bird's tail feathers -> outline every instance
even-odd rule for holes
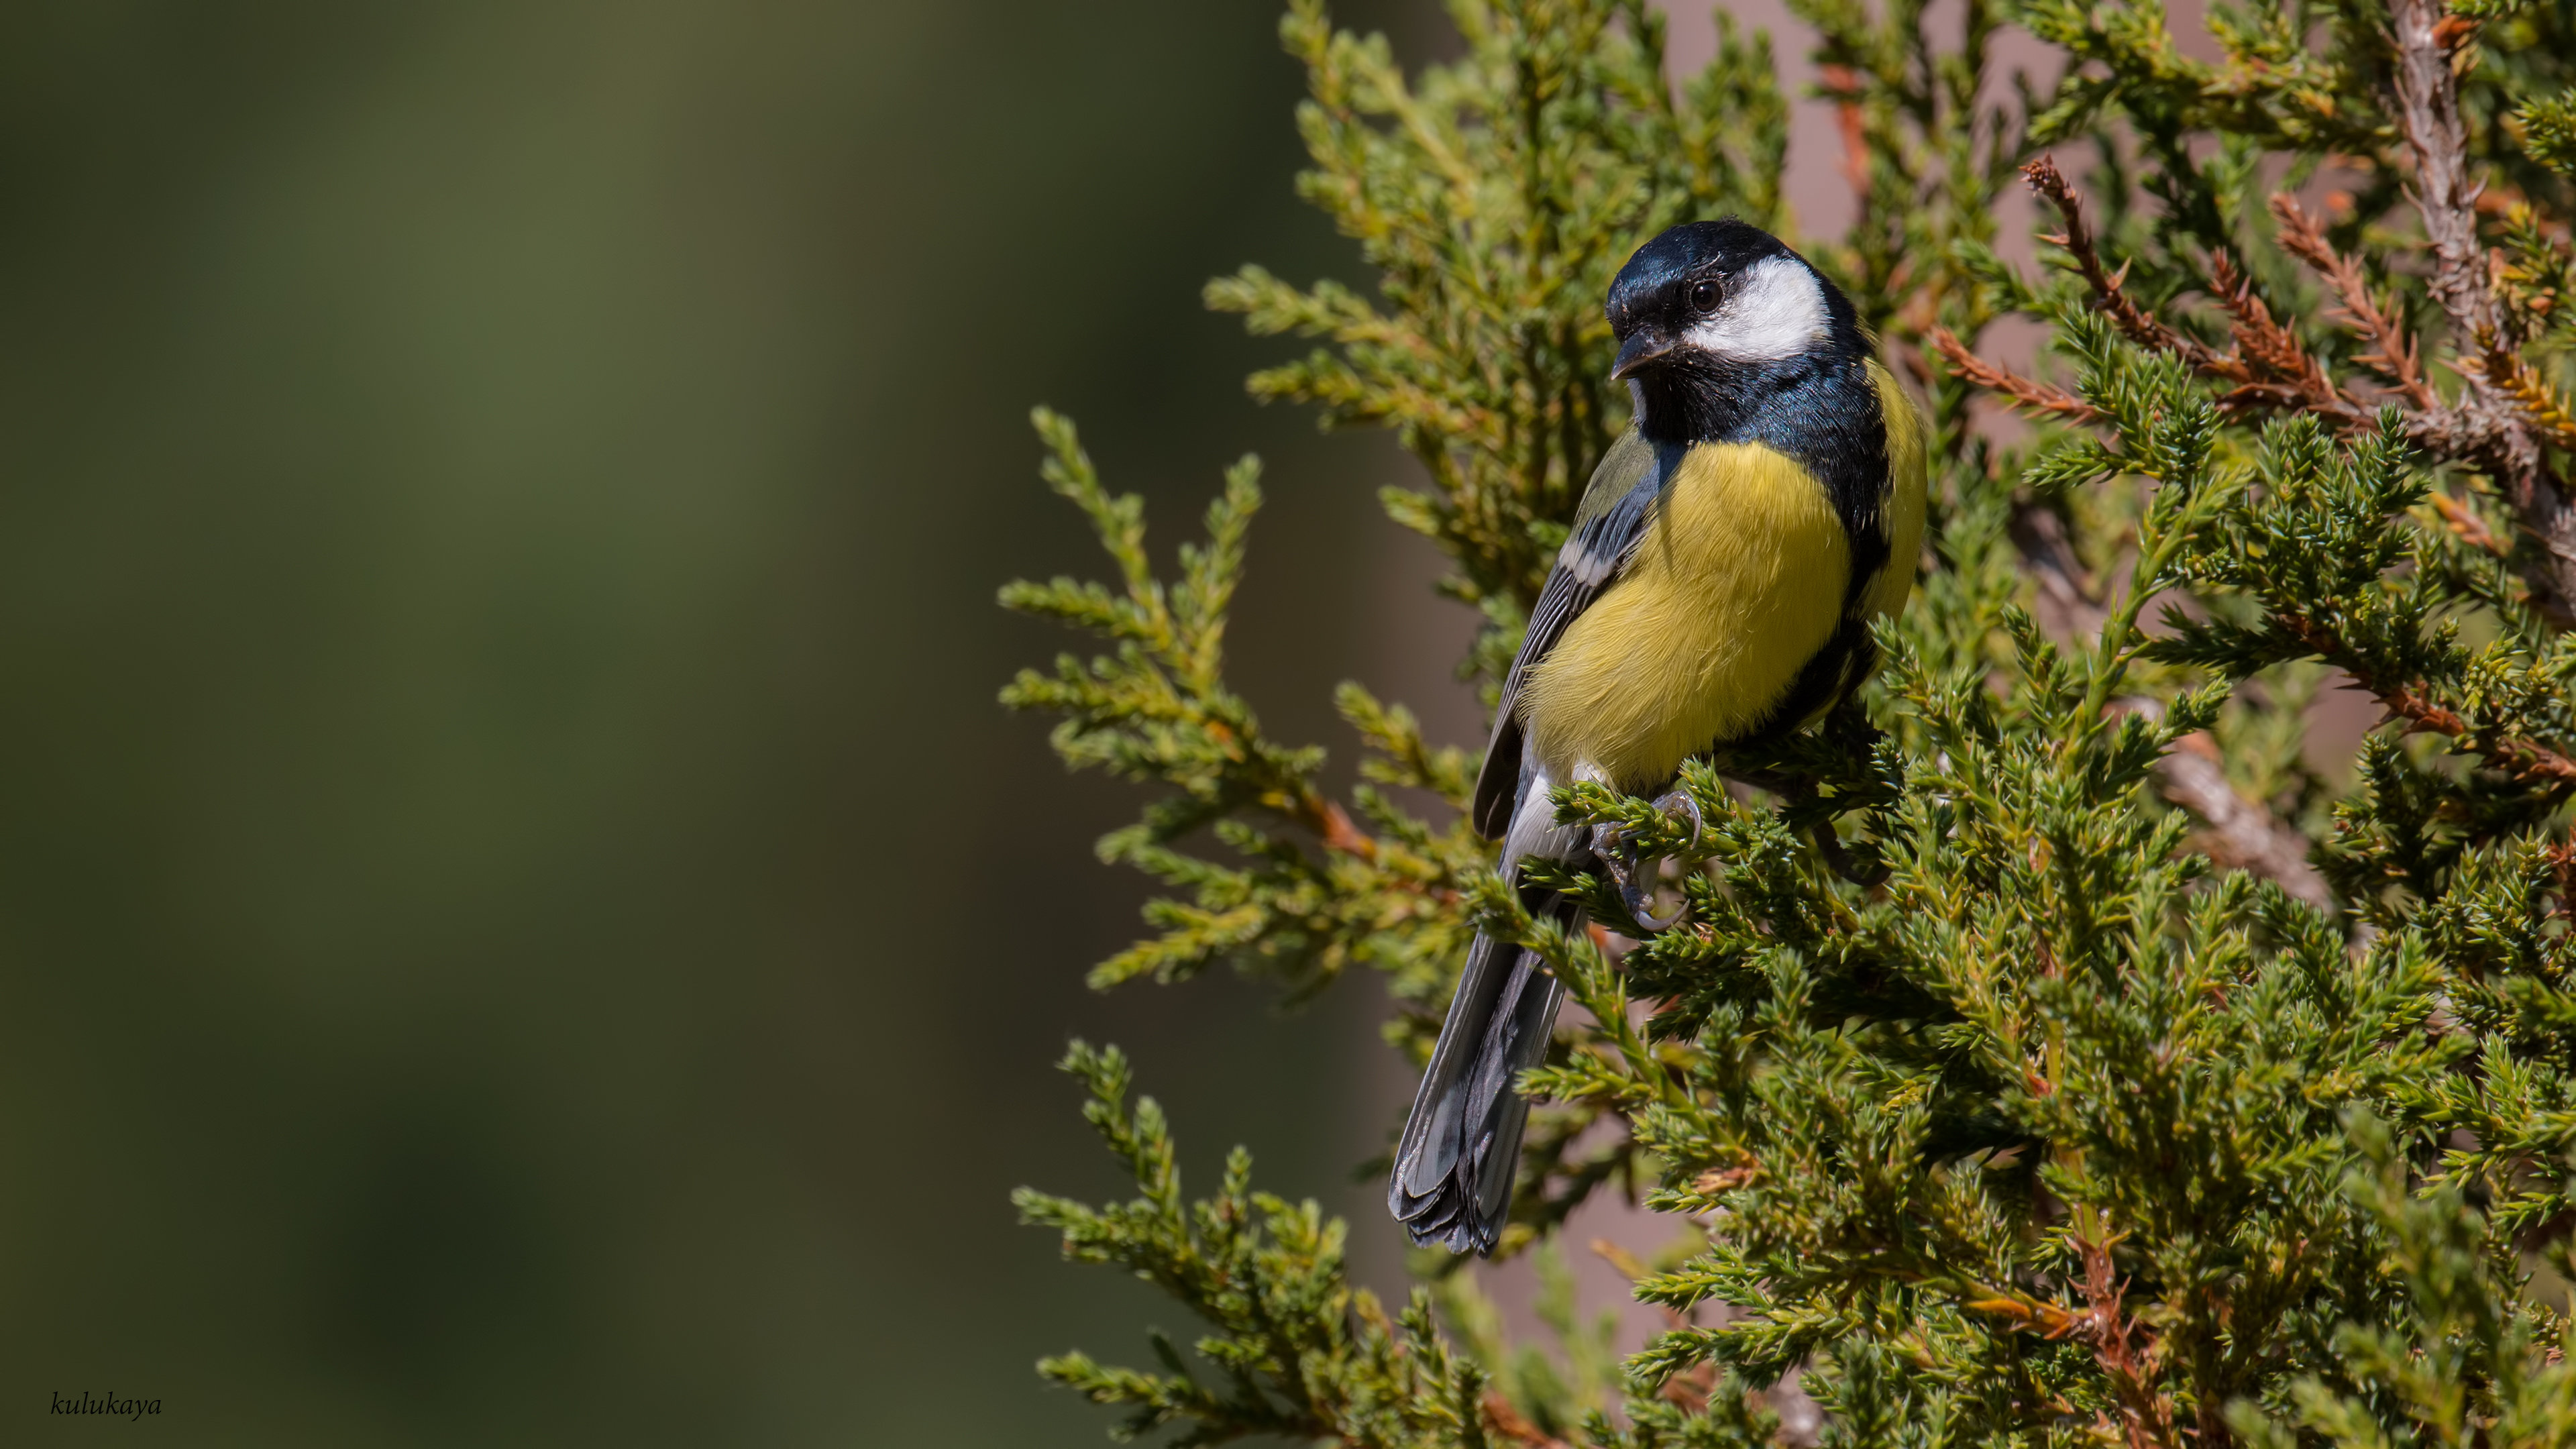
[[[1399,1145],[1389,1188],[1389,1207],[1417,1245],[1442,1244],[1457,1252],[1490,1253],[1508,1213],[1528,1104],[1513,1087],[1518,1075],[1543,1061],[1564,989],[1535,953],[1479,933],[1476,938]],[[1542,910],[1566,920],[1579,913],[1575,903],[1548,892]]]

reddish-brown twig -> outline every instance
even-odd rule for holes
[[[1819,68],[1820,87],[1837,100],[1836,120],[1843,149],[1840,168],[1855,197],[1865,203],[1869,192],[1871,153],[1865,130],[1865,119],[1860,103],[1864,88],[1859,75],[1848,66],[1829,65]]]
[[[2128,269],[2125,263],[2117,274],[2107,270],[2084,222],[2080,197],[2048,154],[2022,168],[2027,185],[2057,207],[2064,230],[2041,238],[2065,250],[2093,294],[2093,307],[2106,315],[2126,338],[2143,347],[2179,355],[2198,369],[2216,365],[2220,360],[2206,346],[2169,328],[2122,290]]]
[[[2325,237],[2321,222],[2306,213],[2294,197],[2285,193],[2274,196],[2269,206],[2280,224],[2280,245],[2319,274],[2336,296],[2333,313],[2376,349],[2353,359],[2394,382],[2407,404],[2420,410],[2432,410],[2440,403],[2424,376],[2416,346],[2399,321],[2375,303],[2358,261],[2339,255]]]
[[[2181,1449],[2172,1398],[2160,1389],[2161,1348],[2152,1330],[2124,1311],[2125,1286],[2119,1282],[2108,1242],[2080,1229],[2073,1238],[2085,1273],[2080,1286],[2086,1305],[2077,1310],[2013,1289],[1987,1289],[1964,1306],[2010,1320],[2014,1327],[2053,1340],[2070,1340],[2088,1345],[2109,1381],[2120,1413],[2116,1431],[2130,1449]]]
[[[1495,1431],[1507,1441],[1531,1449],[1575,1449],[1567,1441],[1554,1437],[1519,1413],[1501,1392],[1488,1392],[1483,1403],[1486,1418]]]
[[[2294,332],[2276,321],[2248,278],[2230,255],[2222,251],[2210,256],[2212,294],[2228,314],[2237,353],[2256,370],[2295,387],[2302,402],[2317,408],[2339,408],[2350,403],[2333,385],[2321,365],[2308,353]]]
[[[2018,405],[2079,424],[2095,422],[2103,415],[2097,408],[2053,386],[2025,378],[1975,357],[1950,329],[1935,326],[1929,334],[1935,348],[1948,363],[1953,374],[1974,385],[2005,396]]]
[[[2123,1310],[2124,1286],[2118,1281],[2109,1243],[2079,1230],[2074,1239],[2084,1268],[2083,1290],[2088,1309],[2069,1326],[2069,1334],[2089,1344],[2110,1382],[2120,1407],[2124,1436],[2131,1449],[2177,1449],[2179,1440],[2172,1399],[2156,1386],[2162,1358],[2154,1336]]]
[[[2217,402],[2235,414],[2301,409],[2323,414],[2345,429],[2360,426],[2370,420],[2365,408],[2337,388],[2289,329],[2276,322],[2229,257],[2214,256],[2208,291],[2231,315],[2236,347],[2224,354],[2162,322],[2125,291],[2126,263],[2116,273],[2108,269],[2084,222],[2080,196],[2048,156],[2023,168],[2030,187],[2057,207],[2064,230],[2044,238],[2065,250],[2092,294],[2089,306],[2106,315],[2120,333],[2134,344],[2179,358],[2201,375],[2233,385]]]

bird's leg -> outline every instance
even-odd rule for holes
[[[1650,934],[1669,929],[1684,920],[1689,912],[1686,898],[1669,917],[1659,917],[1651,910],[1650,895],[1656,881],[1653,864],[1641,859],[1634,842],[1627,832],[1609,824],[1594,827],[1591,844],[1594,852],[1619,887],[1622,903],[1636,924]],[[1693,829],[1689,848],[1697,847],[1705,831],[1704,817],[1695,799],[1685,790],[1676,790],[1654,800],[1653,806],[1668,817],[1688,819]]]

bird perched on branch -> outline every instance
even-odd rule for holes
[[[1575,871],[1610,865],[1640,923],[1660,930],[1611,833],[1556,825],[1550,789],[1580,779],[1639,794],[1671,782],[1685,758],[1790,732],[1822,717],[1866,677],[1876,661],[1869,623],[1902,608],[1916,575],[1926,484],[1924,426],[1839,289],[1772,235],[1737,220],[1677,225],[1638,250],[1612,282],[1606,310],[1619,346],[1612,377],[1629,383],[1635,419],[1596,469],[1507,678],[1471,811],[1481,833],[1504,838],[1501,870],[1516,880],[1522,861],[1546,858]],[[1395,1156],[1389,1206],[1417,1243],[1490,1252],[1509,1207],[1527,1106],[1512,1084],[1544,1057],[1563,988],[1534,953],[1480,933],[1475,941]],[[1530,912],[1581,925],[1581,903],[1541,886],[1520,887]],[[1685,793],[1657,803],[1697,812]]]

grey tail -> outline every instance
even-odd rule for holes
[[[1489,1253],[1495,1245],[1510,1206],[1528,1104],[1512,1087],[1517,1075],[1543,1061],[1565,990],[1536,954],[1479,933],[1471,946],[1466,965],[1399,1144],[1389,1190],[1389,1208],[1417,1245],[1443,1244],[1455,1252]],[[1577,904],[1552,892],[1527,891],[1524,896],[1533,912],[1571,922],[1581,915]]]

